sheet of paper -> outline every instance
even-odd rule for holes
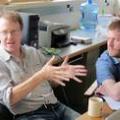
[[[102,97],[104,98],[111,109],[116,110],[120,109],[120,101],[116,101],[111,98],[107,96]]]

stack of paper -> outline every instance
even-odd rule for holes
[[[112,110],[119,110],[120,108],[120,101],[116,101],[112,99],[112,98],[108,96],[104,96],[104,98],[109,106]]]
[[[87,44],[91,44],[92,42],[92,38],[88,37],[75,36],[71,36],[71,41],[78,43]]]

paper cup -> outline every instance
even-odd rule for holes
[[[102,114],[103,101],[102,98],[96,97],[91,97],[89,98],[88,107],[88,115],[94,117],[100,117]]]

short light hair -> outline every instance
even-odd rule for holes
[[[108,28],[110,30],[119,30],[120,32],[120,19],[116,19],[112,21]]]
[[[18,22],[20,25],[21,31],[23,28],[23,21],[20,15],[17,11],[13,11],[9,10],[10,11],[6,10],[0,10],[0,19],[2,17],[6,19],[10,20],[14,22]]]

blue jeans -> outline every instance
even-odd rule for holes
[[[80,114],[78,113],[66,106],[61,103],[58,103],[54,105],[48,105],[47,108],[44,106],[43,106],[38,109],[34,111],[19,115],[16,116],[14,120],[75,120]]]

